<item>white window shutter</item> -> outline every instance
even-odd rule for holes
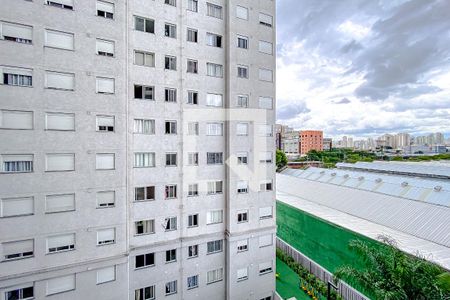
[[[104,229],[97,231],[97,240],[98,242],[103,241],[111,241],[115,240],[115,230],[114,228],[110,228],[108,229]]]
[[[259,78],[261,81],[265,81],[272,82],[273,80],[273,72],[272,70],[264,69],[259,69]]]
[[[49,130],[75,130],[75,116],[74,114],[64,113],[46,113],[46,129]]]
[[[47,154],[46,157],[46,171],[73,171],[75,168],[75,155],[73,154]]]
[[[97,48],[97,52],[102,52],[114,54],[114,42],[100,39],[97,39],[96,42]]]
[[[46,74],[46,86],[47,88],[51,88],[69,90],[74,90],[75,82],[75,75],[70,73],[63,73],[47,71]]]
[[[273,235],[271,234],[269,235],[263,235],[259,237],[259,247],[261,247],[268,246],[273,244]]]
[[[262,13],[260,13],[259,16],[259,21],[264,23],[267,24],[274,25],[272,24],[273,20],[273,17],[269,15]]]
[[[101,126],[112,127],[110,126],[114,127],[115,120],[114,116],[97,116],[97,126]]]
[[[2,67],[0,66],[1,69],[3,74],[5,73],[12,74],[23,75],[28,76],[32,76],[33,74],[32,70],[31,69],[21,68],[16,68]]]
[[[97,77],[96,82],[97,88],[97,92],[99,93],[114,94],[115,89],[114,85],[114,78]]]
[[[105,11],[106,12],[110,13],[114,13],[114,4],[109,2],[101,1],[97,1],[97,10]]]
[[[32,40],[32,36],[33,30],[31,26],[22,25],[5,22],[1,22],[1,30],[2,36],[14,37],[23,39]]]
[[[100,206],[105,206],[115,202],[115,192],[113,191],[107,191],[103,192],[97,192],[97,205]]]
[[[0,216],[3,217],[23,215],[34,214],[34,197],[23,197],[21,198],[6,198],[1,200],[1,211]]]
[[[244,20],[248,20],[248,9],[244,7],[240,6],[237,6],[236,9],[236,14],[237,18],[244,19]]]
[[[114,169],[115,165],[115,155],[112,153],[107,153],[103,154],[97,154],[96,157],[96,169],[99,170],[105,170]]]
[[[46,295],[50,295],[67,291],[74,290],[76,285],[76,283],[75,274],[72,275],[62,276],[50,279],[47,280],[47,286]]]
[[[249,245],[248,244],[248,240],[240,240],[238,241],[237,242],[237,247],[241,247]]]
[[[33,252],[34,250],[34,242],[33,238],[28,240],[17,241],[2,243],[1,245],[3,254],[2,257],[4,257],[8,255],[19,254],[17,253]]]
[[[259,51],[268,54],[273,54],[273,44],[269,42],[259,40]]]
[[[74,34],[51,30],[47,29],[45,32],[45,45],[51,47],[59,48],[63,49],[72,50],[74,49]]]
[[[272,262],[264,262],[259,264],[259,269],[260,271],[263,270],[272,268]]]
[[[269,97],[259,97],[259,107],[263,109],[273,109],[273,98]]]
[[[33,112],[23,111],[18,111],[0,110],[0,128],[17,129],[33,129]]]
[[[116,276],[116,268],[115,266],[112,266],[108,267],[97,270],[97,284],[99,284],[107,282],[114,281]]]
[[[69,234],[65,234],[61,235],[51,236],[47,238],[47,248],[55,248],[70,245],[74,245],[75,243],[75,234],[73,233]]]
[[[60,194],[58,195],[47,195],[45,205],[46,203],[46,212],[49,213],[54,212],[67,211],[74,210],[75,208],[75,194]]]
[[[248,182],[246,181],[238,181],[237,184],[237,188],[240,189],[247,189],[248,187]]]
[[[265,217],[272,216],[272,207],[261,207],[263,208],[259,208],[259,211],[260,217]]]
[[[238,269],[237,272],[237,278],[240,279],[248,277],[248,268],[240,268],[242,269]]]

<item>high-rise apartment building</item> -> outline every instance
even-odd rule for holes
[[[273,128],[275,121],[275,0],[99,0],[95,1],[67,0],[0,0],[0,138],[0,299],[106,299],[110,300],[187,299],[273,299],[275,252],[274,162],[275,146]]]

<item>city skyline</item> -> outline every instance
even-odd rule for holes
[[[344,2],[332,1],[289,0],[278,2],[278,71],[277,92],[278,107],[277,116],[278,122],[299,129],[321,129],[326,136],[335,138],[344,135],[359,137],[375,137],[388,132],[406,132],[412,135],[424,135],[431,132],[442,132],[448,139],[450,131],[450,59],[450,41],[439,37],[450,30],[450,24],[446,22],[445,11],[450,11],[450,1],[348,1]]]

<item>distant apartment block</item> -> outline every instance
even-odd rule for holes
[[[299,135],[300,139],[299,143],[300,145],[300,153],[301,155],[305,155],[310,151],[312,150],[321,151],[323,150],[323,133],[322,131],[314,130],[302,130],[304,131],[300,131]]]

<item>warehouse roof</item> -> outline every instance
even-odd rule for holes
[[[416,179],[419,181],[407,185],[403,182],[412,182],[411,178],[403,176],[383,175],[381,183],[378,179],[382,175],[366,172],[350,172],[346,170],[310,168],[306,170],[294,170],[288,169],[277,175],[277,199],[348,229],[375,239],[380,234],[388,234],[398,241],[401,248],[410,253],[414,254],[418,252],[450,270],[450,211],[447,193],[447,201],[434,201],[435,197],[429,197],[433,193],[439,193],[445,189],[438,191],[434,190],[434,186],[443,185],[448,193],[448,183],[440,180],[428,180],[432,182],[421,182],[426,179]]]

